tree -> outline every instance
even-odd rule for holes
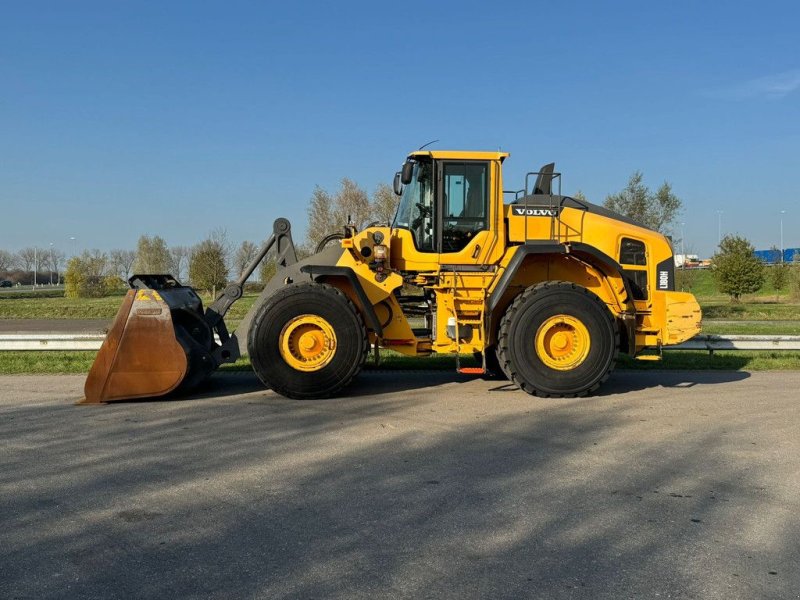
[[[191,250],[188,246],[174,246],[169,249],[170,261],[169,271],[174,277],[180,281],[184,280],[184,274],[187,273]]]
[[[6,272],[12,269],[16,264],[17,260],[14,254],[5,250],[0,250],[0,272]]]
[[[189,261],[189,276],[193,286],[198,288],[207,290],[211,292],[212,297],[216,297],[216,289],[226,286],[228,275],[227,261],[229,250],[224,230],[214,230],[207,239],[201,242],[192,249]]]
[[[316,185],[307,210],[308,218],[307,239],[311,244],[315,245],[331,232],[332,226],[332,208],[334,200],[329,193]]]
[[[237,250],[234,257],[233,264],[234,271],[238,277],[242,275],[245,269],[255,258],[258,253],[259,249],[257,245],[250,241],[244,240]],[[266,261],[262,261],[263,264]]]
[[[328,234],[340,231],[351,219],[359,231],[373,221],[373,209],[366,192],[350,179],[343,177],[340,188],[334,196],[318,186],[315,187],[308,209],[308,224],[307,237],[310,244],[314,247]]]
[[[267,284],[273,277],[277,271],[277,263],[274,258],[265,258],[261,263],[259,267],[259,278],[262,283]]]
[[[65,297],[70,298],[101,297],[119,286],[119,280],[116,275],[108,276],[106,271],[108,263],[108,256],[98,250],[84,251],[81,255],[73,257],[68,263],[64,278],[65,284]]]
[[[631,176],[626,187],[619,193],[607,196],[604,202],[605,207],[630,218],[653,230],[666,234],[671,230],[671,226],[681,209],[683,203],[672,191],[671,185],[666,181],[653,194],[643,182],[643,174],[639,171],[635,171]]]
[[[33,247],[26,247],[17,252],[16,256],[17,258],[16,262],[20,269],[27,272],[32,272],[37,265],[42,252],[38,249]]]
[[[790,272],[789,271],[790,268],[788,264],[784,263],[777,263],[768,269],[769,280],[776,293],[776,302],[780,293],[786,286],[789,281]]]
[[[131,250],[115,249],[109,253],[110,266],[110,270],[116,275],[124,281],[128,281],[128,280],[132,274],[133,265],[136,259],[136,252]]]
[[[374,191],[371,204],[372,210],[372,220],[378,222],[382,225],[390,224],[393,220],[397,211],[400,197],[396,195],[391,187],[385,183],[381,183]]]
[[[754,248],[747,239],[738,236],[726,235],[720,243],[718,252],[712,257],[712,267],[718,288],[722,293],[730,295],[732,302],[738,302],[743,294],[758,292],[764,282],[764,264],[754,255]]]
[[[142,274],[160,274],[167,273],[170,269],[170,254],[165,240],[159,236],[152,237],[143,234],[138,241],[136,254],[136,258],[134,264],[134,272]]]
[[[580,190],[578,190],[573,196],[573,198],[580,201],[587,202],[588,200],[584,193]]]
[[[53,276],[55,275],[58,283],[60,273],[66,257],[65,253],[62,251],[53,247],[51,247],[45,251],[45,253],[40,263],[49,272],[51,284],[53,281]]]

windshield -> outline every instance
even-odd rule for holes
[[[416,248],[422,251],[434,251],[434,214],[432,164],[428,162],[415,164],[411,182],[405,186],[392,227],[406,229],[412,232]]]

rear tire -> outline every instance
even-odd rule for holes
[[[349,384],[362,368],[370,347],[363,319],[353,304],[342,291],[328,284],[302,283],[287,286],[274,294],[257,312],[248,336],[248,351],[254,371],[264,384],[283,396],[296,399],[318,399],[333,396]],[[325,342],[320,353],[304,361],[302,348],[294,348],[304,340],[301,333],[308,329]],[[314,338],[312,334],[310,341],[313,347]],[[304,322],[308,325],[296,325]]]
[[[527,393],[543,397],[573,397],[584,396],[595,390],[607,379],[614,368],[619,352],[619,330],[612,315],[600,298],[585,288],[570,282],[546,282],[528,288],[516,297],[506,312],[501,322],[498,344],[500,363],[516,384]]]

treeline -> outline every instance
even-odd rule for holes
[[[245,241],[235,247],[229,240],[225,230],[219,229],[210,233],[207,238],[193,246],[169,246],[163,237],[143,235],[139,238],[136,250],[114,250],[108,253],[97,250],[85,251],[69,260],[64,277],[66,297],[97,297],[107,295],[126,288],[128,279],[134,274],[171,274],[181,282],[209,292],[213,296],[233,278],[239,276],[256,255],[259,246],[250,241]],[[260,265],[259,278],[262,282],[268,282],[275,270],[274,261],[266,260]]]
[[[0,249],[0,280],[9,280],[13,283],[22,285],[45,284],[59,284],[61,279],[61,272],[65,264],[65,253],[54,247],[41,248],[32,246],[20,250],[16,253]]]

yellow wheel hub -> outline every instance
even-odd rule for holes
[[[294,369],[302,371],[316,371],[327,365],[335,355],[337,342],[335,333],[331,325],[324,319],[316,315],[304,314],[294,318],[283,327],[279,339],[279,351],[285,362]]]
[[[589,332],[586,327],[580,320],[568,315],[561,314],[548,318],[538,329],[535,336],[535,343],[537,355],[547,367],[558,370],[571,370],[582,364],[588,355],[591,345]]]

